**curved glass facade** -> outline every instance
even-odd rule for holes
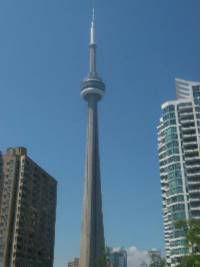
[[[178,100],[166,102],[162,107],[162,113],[158,127],[158,149],[160,168],[161,189],[162,193],[163,213],[165,241],[166,256],[169,267],[174,267],[179,257],[189,253],[186,244],[185,234],[184,230],[176,229],[176,222],[179,220],[187,220],[191,218],[200,218],[200,144],[199,140],[200,130],[200,83],[184,81],[179,79],[180,80],[176,80],[176,85]]]

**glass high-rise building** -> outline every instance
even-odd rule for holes
[[[149,267],[161,267],[162,260],[161,256],[161,252],[158,250],[156,249],[152,249],[148,251],[148,256],[149,254],[150,260]]]
[[[106,255],[107,267],[127,267],[127,251],[123,248],[119,248],[115,249],[107,247],[106,251]]]
[[[168,266],[173,267],[180,257],[189,253],[186,244],[185,234],[183,230],[175,228],[177,220],[187,220],[193,218],[200,218],[200,82],[187,81],[179,79],[175,79],[177,100],[165,102],[162,106],[162,113],[158,127],[158,148],[160,168],[160,172],[162,196],[164,227],[166,257]]]

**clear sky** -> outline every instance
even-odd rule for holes
[[[107,86],[107,92],[100,106],[100,136],[105,234],[107,244],[113,246],[136,246],[141,249],[156,247],[163,250],[163,238],[159,173],[157,155],[156,126],[159,119],[161,102],[175,98],[174,78],[178,77],[193,80],[200,80],[200,0],[125,0],[96,0],[95,4],[97,21],[98,59],[98,69]],[[86,104],[80,97],[80,83],[87,74],[88,68],[88,43],[92,4],[90,0],[0,0],[0,87],[1,93],[0,116],[0,147],[2,151],[11,146],[27,146],[30,156],[58,180],[58,196],[55,251],[55,267],[62,267],[70,258],[79,254],[80,227],[83,186],[86,133]]]

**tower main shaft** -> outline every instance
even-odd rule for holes
[[[93,17],[90,40],[90,62],[89,75],[82,85],[81,94],[88,104],[88,117],[87,140],[87,146],[85,172],[84,204],[83,211],[81,242],[80,263],[80,267],[105,267],[105,245],[104,236],[103,217],[102,208],[101,185],[99,152],[98,129],[98,102],[104,94],[105,86],[102,80],[98,76],[96,70],[96,54],[95,31],[94,17]]]

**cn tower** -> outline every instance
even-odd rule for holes
[[[83,81],[81,89],[81,95],[87,103],[88,109],[87,143],[86,153],[85,170],[84,195],[83,212],[81,235],[80,267],[106,267],[105,254],[105,244],[104,235],[103,218],[102,207],[101,184],[99,152],[98,129],[98,103],[104,95],[105,91],[105,85],[104,83],[97,73],[96,66],[96,34],[94,10],[93,11],[93,16],[91,26],[89,50],[89,72],[87,78]]]

